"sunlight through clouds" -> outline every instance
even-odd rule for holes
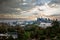
[[[60,0],[5,0],[7,1],[3,0],[0,0],[0,12],[2,15],[2,13],[6,14],[6,13],[10,14],[14,13],[12,14],[20,14],[21,16],[21,12],[26,11],[29,15],[29,13],[32,14],[33,14],[33,12],[35,13],[36,12],[40,14],[40,12],[44,13],[46,16],[48,12],[48,15],[60,14],[60,10],[59,12],[60,8]],[[38,10],[32,12],[29,12],[32,11],[33,7],[35,10],[36,8],[41,10],[40,11]],[[29,9],[30,11],[28,11]],[[24,14],[23,12],[22,14]],[[38,7],[37,8],[37,6],[38,6]]]

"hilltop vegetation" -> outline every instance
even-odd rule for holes
[[[24,26],[26,27],[22,27],[19,25],[14,26],[16,27],[12,26],[11,26],[5,23],[0,23],[0,34],[2,33],[5,34],[3,33],[13,32],[17,32],[18,38],[14,39],[13,38],[12,36],[11,36],[6,39],[6,37],[2,37],[2,39],[0,38],[2,40],[60,40],[60,25],[58,21],[56,20],[52,22],[52,27],[42,28],[37,25],[33,24],[29,25]]]

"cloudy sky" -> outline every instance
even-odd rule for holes
[[[23,12],[27,12],[29,10],[31,11],[33,8],[36,8],[38,6],[39,10],[42,11],[43,13],[47,15],[60,15],[60,0],[0,0],[0,14],[21,14],[21,11],[23,13]],[[30,14],[27,14],[30,15]],[[34,10],[35,10],[35,9]],[[35,12],[35,11],[34,11]],[[25,15],[26,15],[26,14]]]

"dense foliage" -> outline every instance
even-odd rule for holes
[[[37,40],[60,40],[60,25],[58,21],[56,20],[52,22],[52,27],[42,28],[37,25],[33,24],[31,25],[27,25],[24,27],[20,27],[22,26],[18,25],[14,27],[4,23],[0,23],[0,33],[15,32],[17,32],[18,38],[17,39],[13,39],[11,36],[8,38],[7,39],[3,37],[2,39],[5,40],[5,39],[8,40],[34,40],[32,39]],[[0,37],[0,39],[1,39],[1,38]]]

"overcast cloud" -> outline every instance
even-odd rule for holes
[[[50,6],[53,4],[54,4],[59,5],[60,8],[60,0],[0,0],[0,13],[3,14],[1,13],[6,14],[12,14],[12,13],[16,14],[20,14],[21,11],[25,11],[33,8],[36,6],[41,6],[46,4],[44,3],[48,3],[49,7]],[[60,13],[60,12],[58,12],[55,13]],[[55,5],[53,5],[53,6],[54,6]],[[60,9],[58,10],[59,11]]]

